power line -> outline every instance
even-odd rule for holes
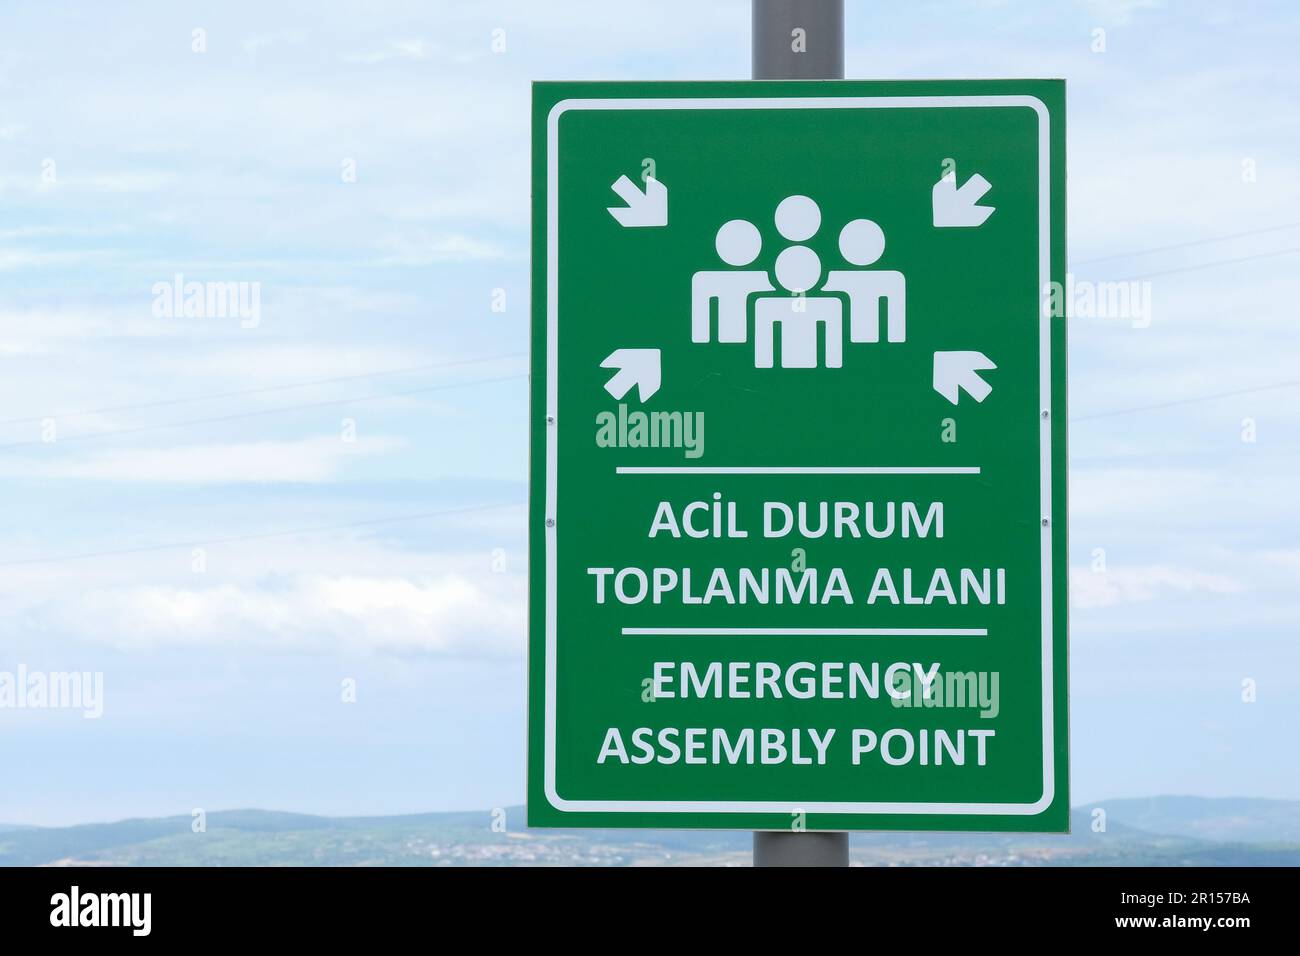
[[[250,388],[182,398],[164,399],[59,414],[0,420],[0,426],[38,422],[48,419],[62,420],[93,415],[191,403],[345,382],[371,378],[387,377],[527,357],[525,353],[505,354],[360,373],[350,375]]]
[[[1069,263],[1071,267],[1124,258],[1136,258],[1156,253],[1194,247],[1218,242],[1298,228],[1300,223],[1292,223],[1233,233],[1221,236],[1183,242],[1128,253],[1112,254]]]
[[[1199,396],[1190,397],[1163,402],[1072,417],[1068,420],[1072,423],[1180,406],[1268,391],[1300,386],[1300,380],[1296,380]]]
[[[513,375],[442,384],[378,394],[294,405],[219,416],[109,430],[61,438],[54,442],[45,442],[37,439],[27,440],[0,445],[0,450],[33,445],[49,445],[189,426],[222,423],[290,412],[360,403],[388,398],[401,397],[465,387],[526,379],[528,373],[518,373]]]
[[[1131,275],[1109,281],[1121,282],[1199,270],[1206,268],[1276,257],[1300,252],[1300,246],[1286,249],[1279,250],[1247,256],[1218,260],[1142,274]]]
[[[202,547],[340,530],[410,521],[423,520],[522,506],[525,502],[516,501],[468,506],[460,508],[412,513],[381,518],[242,535],[229,536],[199,541],[176,541],[126,548],[66,554],[0,562],[0,567],[26,566],[95,558],[127,555],[184,548]]]

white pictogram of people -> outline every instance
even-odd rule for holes
[[[815,295],[819,292],[843,294],[849,309],[849,340],[853,343],[879,343],[883,310],[886,342],[899,343],[906,341],[905,278],[900,271],[867,268],[882,256],[886,241],[880,226],[868,219],[853,219],[841,229],[838,245],[842,258],[854,268],[833,269],[824,276],[820,257],[805,244],[821,227],[821,210],[810,197],[796,195],[785,198],[776,208],[775,226],[782,237],[792,243],[775,257],[774,271],[779,290],[763,270],[744,269],[758,258],[763,241],[755,224],[739,219],[728,221],[717,231],[716,248],[721,261],[734,268],[699,271],[693,275],[691,298],[692,342],[710,343],[713,333],[713,302],[717,303],[716,340],[721,343],[749,342],[751,309],[756,368],[773,368],[776,330],[780,325],[780,365],[784,368],[817,368],[819,327],[824,335],[824,367],[842,368],[843,332],[843,303],[839,295]]]

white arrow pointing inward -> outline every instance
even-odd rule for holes
[[[947,173],[935,184],[932,191],[933,223],[934,227],[976,227],[984,223],[997,207],[975,205],[991,188],[991,184],[980,174],[972,175],[961,188],[957,189],[955,173]]]
[[[978,402],[982,402],[992,391],[992,387],[977,374],[977,370],[996,369],[996,365],[979,351],[956,351],[946,352],[938,351],[934,353],[933,372],[933,386],[935,390],[953,404],[958,404],[960,388],[964,390]]]
[[[622,175],[611,187],[627,204],[626,208],[615,207],[607,208],[611,215],[624,227],[653,227],[666,226],[668,221],[668,188],[651,176],[645,179],[645,192],[640,191],[628,176]]]
[[[601,368],[619,368],[618,372],[603,387],[617,400],[621,400],[635,384],[638,388],[638,395],[641,402],[645,402],[659,390],[661,383],[661,354],[659,349],[644,349],[625,348],[615,350],[601,364]]]

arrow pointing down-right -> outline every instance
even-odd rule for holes
[[[935,390],[953,404],[958,405],[960,390],[964,389],[977,402],[981,402],[992,392],[992,387],[978,374],[978,370],[996,369],[996,365],[980,351],[938,351],[934,353],[933,370],[933,386]]]
[[[653,177],[646,177],[644,191],[640,190],[628,176],[622,175],[610,188],[627,203],[626,207],[611,207],[607,210],[623,227],[660,227],[668,224],[668,191],[666,186]]]

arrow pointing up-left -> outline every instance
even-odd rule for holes
[[[627,207],[611,207],[607,210],[623,227],[655,227],[666,226],[668,221],[668,188],[653,177],[646,177],[644,193],[640,190],[628,176],[623,175],[610,187],[627,203]]]
[[[981,402],[992,392],[992,387],[977,372],[981,370],[997,369],[996,365],[980,351],[935,351],[933,359],[933,386],[935,390],[953,404],[958,404],[960,391],[964,389],[977,402]]]
[[[601,364],[601,368],[616,368],[620,369],[603,387],[617,400],[621,400],[635,384],[638,388],[639,401],[644,402],[659,390],[661,382],[661,354],[659,349],[644,349],[624,348],[615,350]]]

